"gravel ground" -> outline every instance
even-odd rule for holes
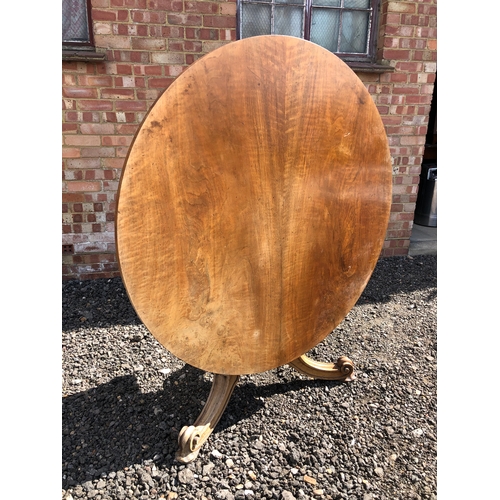
[[[355,363],[357,379],[350,383],[311,380],[287,366],[259,374],[242,376],[219,423],[194,462],[184,466],[174,460],[180,428],[195,421],[210,390],[211,376],[182,362],[163,348],[149,333],[132,309],[120,279],[63,282],[62,495],[64,499],[239,499],[345,499],[352,500],[437,499],[436,388],[436,307],[436,256],[392,257],[380,260],[370,281],[354,308],[332,334],[308,354],[320,361],[332,361],[345,354]]]

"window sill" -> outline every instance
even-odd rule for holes
[[[344,61],[352,70],[356,72],[371,73],[375,73],[394,72],[395,68],[391,66],[379,63],[369,63],[349,61]]]
[[[105,53],[99,53],[92,49],[85,50],[77,49],[71,49],[63,48],[62,53],[62,61],[99,61],[105,59]]]

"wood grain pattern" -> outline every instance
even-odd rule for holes
[[[132,303],[143,322],[160,343],[182,360],[205,371],[231,375],[261,372],[291,362],[323,340],[352,308],[368,281],[381,251],[391,204],[391,161],[384,127],[370,95],[352,70],[333,54],[310,42],[287,36],[259,36],[231,43],[203,57],[180,75],[151,108],[133,142],[120,183],[116,223],[116,243],[123,280]]]

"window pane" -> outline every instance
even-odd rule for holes
[[[337,52],[337,43],[339,31],[339,10],[334,10],[317,8],[313,8],[312,14],[311,31],[311,41],[333,52]]]
[[[357,53],[366,53],[367,49],[368,24],[369,18],[369,12],[352,12],[344,11],[342,17],[342,33],[340,45],[340,52]]]
[[[275,0],[277,4],[291,4],[300,5],[304,5],[305,0]]]
[[[287,35],[298,37],[302,37],[303,19],[303,8],[299,7],[275,7],[274,34]]]
[[[370,0],[345,0],[344,5],[344,7],[349,8],[369,8],[370,6]]]
[[[89,42],[87,16],[87,9],[86,0],[63,0],[62,5],[62,40],[66,42]]]
[[[341,0],[312,0],[312,5],[317,6],[327,6],[340,7],[341,3]]]
[[[271,5],[243,4],[242,15],[242,37],[248,37],[269,34],[271,34]]]

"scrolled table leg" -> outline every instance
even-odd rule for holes
[[[345,356],[339,357],[336,363],[328,363],[315,361],[304,354],[288,364],[304,375],[317,379],[329,380],[350,381],[355,380],[354,367],[353,362]]]
[[[193,425],[183,427],[179,433],[178,442],[179,446],[176,455],[176,460],[183,463],[188,463],[195,460],[202,446],[210,435],[220,419],[228,403],[235,386],[239,379],[239,375],[228,375],[214,374],[214,378],[212,383],[212,387],[205,405],[199,416]]]

